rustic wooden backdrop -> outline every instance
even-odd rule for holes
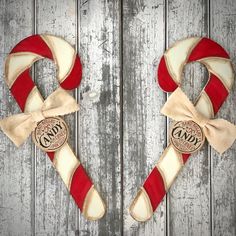
[[[0,104],[1,118],[20,111],[5,84],[3,69],[6,56],[14,45],[26,36],[37,33],[49,33],[64,37],[79,51],[83,64],[83,81],[75,96],[84,107],[78,113],[67,118],[70,128],[70,143],[79,155],[80,159],[107,203],[107,215],[99,222],[89,222],[83,218],[51,164],[50,160],[28,140],[20,149],[15,148],[5,135],[0,134],[0,236],[21,235],[71,235],[100,235],[181,236],[222,236],[236,236],[236,144],[221,157],[206,145],[200,152],[192,156],[151,220],[146,223],[137,223],[129,215],[127,209],[133,197],[167,144],[168,121],[159,112],[166,99],[166,95],[156,85],[156,72],[159,60],[165,49],[175,41],[190,36],[209,36],[225,47],[236,65],[236,0],[122,0],[83,0],[77,1],[67,0],[0,0]],[[207,70],[202,66],[196,63],[185,67],[185,83],[182,88],[194,100],[207,81]],[[42,60],[32,70],[32,74],[45,97],[57,87],[54,64],[47,60]],[[236,123],[236,86],[218,115]],[[83,102],[83,94],[90,90],[98,92],[99,98],[91,103]]]

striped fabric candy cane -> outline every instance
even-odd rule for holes
[[[43,58],[47,58],[53,60],[57,67],[57,79],[61,87],[66,90],[72,90],[79,86],[82,76],[82,68],[79,57],[74,49],[69,43],[58,37],[50,35],[33,35],[24,39],[15,46],[7,57],[5,68],[5,78],[12,94],[23,112],[31,112],[41,109],[44,100],[32,79],[30,75],[30,68],[33,64],[35,62]],[[76,157],[68,144],[67,143],[54,152],[47,152],[48,155],[63,181],[73,197],[76,203],[86,218],[92,220],[96,220],[102,217],[105,212],[105,206],[102,200],[85,171],[82,165]]]
[[[220,45],[210,39],[206,38],[192,37],[178,42],[166,51],[160,61],[158,72],[158,82],[161,88],[166,92],[174,92],[181,84],[183,68],[187,63],[197,61],[205,65],[209,73],[209,80],[195,103],[196,110],[206,117],[209,118],[213,118],[227,97],[234,81],[234,73],[229,55],[227,53]],[[181,153],[175,150],[170,143],[147,178],[132,203],[129,210],[132,217],[138,221],[145,221],[150,219],[180,171],[190,156],[190,154]]]

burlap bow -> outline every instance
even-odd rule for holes
[[[48,117],[52,117],[59,116],[75,112],[79,109],[79,106],[74,98],[64,90],[62,88],[58,88],[58,89],[47,97],[42,106],[40,110],[35,111],[27,113],[23,113],[11,116],[0,121],[0,126],[4,133],[13,141],[16,146],[20,146],[28,137],[31,133],[36,127],[38,122]]]
[[[203,132],[209,143],[213,148],[221,154],[229,148],[233,143],[236,138],[236,126],[229,122],[223,119],[209,119],[205,117],[200,113],[196,110],[194,106],[188,98],[180,88],[177,88],[171,95],[161,110],[161,113],[171,118],[176,121],[186,121],[191,120],[198,124],[202,128]]]

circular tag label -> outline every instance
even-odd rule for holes
[[[58,117],[48,117],[38,123],[33,133],[33,140],[38,147],[43,150],[47,152],[53,152],[59,149],[67,142],[68,138],[68,128],[64,120]]]
[[[175,149],[180,152],[183,153],[190,154],[188,153],[193,153],[200,149],[204,143],[205,139],[205,135],[203,133],[202,129],[198,124],[193,121],[189,120],[191,121],[182,121],[174,123],[170,134],[170,141]]]

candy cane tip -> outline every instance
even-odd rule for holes
[[[102,199],[95,188],[93,186],[89,191],[84,202],[83,209],[83,211],[82,211],[85,217],[89,220],[97,220],[103,217],[105,213],[105,209],[106,209],[105,205]]]
[[[146,192],[143,188],[141,188],[130,206],[129,211],[130,215],[137,221],[142,222],[144,222],[148,220],[152,217],[153,213],[153,210],[151,205],[150,200]]]

